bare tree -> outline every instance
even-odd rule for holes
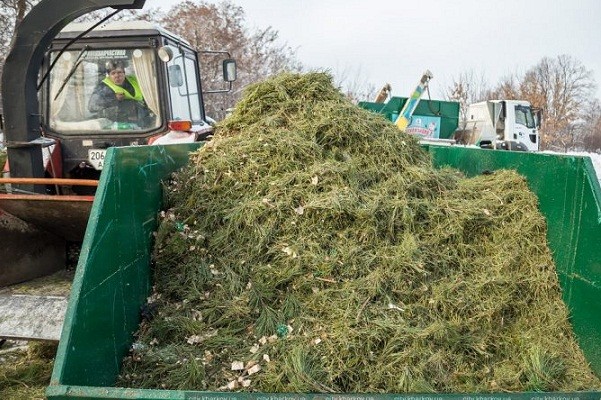
[[[164,27],[186,39],[199,51],[210,50],[227,50],[238,63],[238,76],[231,93],[224,95],[205,95],[205,105],[208,113],[214,118],[219,119],[224,116],[228,108],[232,107],[239,98],[241,90],[248,84],[285,70],[294,71],[302,68],[296,58],[295,51],[286,44],[279,41],[278,32],[271,27],[253,31],[246,27],[244,9],[227,0],[215,5],[202,0],[194,1],[187,0],[173,7],[166,13],[158,18],[158,22]],[[219,63],[220,57],[204,53],[201,68],[205,90],[223,87],[222,74]]]
[[[1,0],[0,3],[0,77],[2,73],[4,61],[8,53],[13,36],[17,26],[23,19],[26,14],[39,0]]]
[[[360,101],[369,101],[375,97],[376,91],[376,87],[366,79],[361,67],[360,66],[354,69],[349,67],[345,67],[341,69],[336,69],[330,72],[334,79],[334,83],[349,100],[354,103],[358,103]],[[389,86],[389,92],[392,90]]]
[[[501,78],[495,88],[490,90],[487,94],[487,99],[492,100],[496,99],[517,100],[523,99],[522,95],[520,91],[521,84],[520,80],[520,76],[516,74],[509,74]]]
[[[601,153],[601,102],[597,99],[593,100],[585,111],[583,118],[584,122],[583,127],[582,150]]]
[[[486,80],[484,73],[477,73],[472,70],[460,73],[457,77],[452,77],[452,84],[445,91],[445,97],[449,100],[460,102],[460,129],[464,129],[466,125],[468,117],[467,114],[468,107],[470,104],[485,100],[489,98],[490,89]]]
[[[522,76],[515,75],[501,81],[494,91],[502,97],[509,99],[522,99],[527,100],[536,108],[543,109],[543,118],[541,132],[541,148],[553,148],[564,149],[568,146],[577,146],[579,120],[586,116],[584,111],[593,99],[593,94],[596,87],[592,71],[586,69],[581,62],[567,55],[561,55],[555,58],[544,57],[538,64],[531,68]]]

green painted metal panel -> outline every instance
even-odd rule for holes
[[[414,394],[301,394],[231,393],[113,388],[121,361],[133,339],[133,332],[137,329],[139,310],[150,290],[149,266],[153,232],[156,226],[156,216],[161,204],[161,181],[187,161],[189,152],[199,145],[160,146],[110,149],[88,226],[73,287],[66,319],[47,396],[51,400],[96,399],[112,399],[293,400],[422,400],[445,399],[480,400],[503,399],[528,400],[600,400],[601,392],[556,393]],[[547,220],[549,242],[554,255],[564,294],[564,300],[571,310],[573,327],[584,352],[597,374],[601,375],[601,249],[597,242],[601,236],[601,191],[590,160],[581,157],[486,150],[453,146],[425,146],[432,156],[435,167],[453,166],[471,175],[503,168],[515,169],[527,178],[530,188],[538,195],[541,209]]]
[[[440,117],[440,138],[447,139],[452,138],[454,133],[457,129],[459,121],[459,116],[460,104],[456,102],[436,100],[422,99],[416,108],[413,114],[414,118],[419,116],[434,117]],[[409,98],[403,97],[392,97],[387,103],[359,102],[358,105],[363,108],[381,114],[390,120],[394,122],[400,111]]]
[[[126,389],[79,387],[63,387],[59,388],[52,388],[47,392],[48,398],[57,399],[82,400],[95,399],[117,399],[156,400],[162,399],[177,400],[599,400],[600,392],[556,393],[533,392],[515,393],[465,393],[443,394],[438,393],[422,394],[327,394],[303,393],[275,394],[253,393],[196,392],[186,391]]]
[[[85,386],[113,386],[121,364],[121,360],[131,344],[133,335],[139,324],[140,306],[145,302],[150,290],[150,248],[162,197],[161,181],[187,161],[190,150],[198,148],[199,144],[189,145],[128,147],[108,150],[106,161],[92,209],[73,284],[62,335],[51,380],[51,385],[57,384]]]
[[[527,178],[530,189],[538,196],[540,208],[547,220],[548,240],[553,255],[563,292],[563,298],[571,312],[571,319],[574,331],[584,353],[597,375],[601,376],[601,192],[591,159],[584,157],[554,155],[550,154],[487,150],[481,149],[444,146],[428,146],[436,166],[448,165],[459,169],[470,175],[479,174],[486,170],[507,169],[514,169]]]

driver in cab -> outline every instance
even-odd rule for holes
[[[144,100],[142,92],[136,77],[132,75],[126,75],[123,62],[119,61],[110,61],[106,63],[106,77],[97,85],[92,94],[89,103],[88,108],[90,112],[99,117],[107,118],[115,122],[129,123],[141,127],[150,125],[151,114]]]

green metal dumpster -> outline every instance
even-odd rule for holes
[[[48,399],[122,399],[283,400],[291,399],[348,400],[422,400],[445,399],[480,400],[493,399],[572,400],[601,399],[601,392],[536,393],[375,394],[296,394],[236,393],[114,388],[122,359],[132,344],[139,321],[140,310],[151,290],[150,273],[150,255],[153,235],[162,198],[162,181],[188,161],[189,152],[198,148],[199,144],[165,146],[146,146],[109,149],[105,165],[85,236],[51,380],[46,392]],[[580,157],[431,145],[425,147],[432,155],[435,166],[454,166],[471,176],[487,170],[507,168],[515,169],[527,178],[530,187],[538,196],[541,209],[548,223],[548,240],[553,253],[563,291],[564,300],[571,311],[573,328],[584,353],[596,374],[601,376],[601,249],[598,242],[601,237],[601,190],[590,159]]]

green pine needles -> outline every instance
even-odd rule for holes
[[[119,386],[219,391],[373,393],[430,392],[566,391],[600,388],[600,384],[589,368],[575,341],[545,237],[546,225],[523,178],[509,170],[467,179],[455,170],[433,168],[429,156],[412,137],[400,133],[392,123],[347,101],[333,85],[327,73],[283,74],[250,87],[232,115],[219,125],[216,137],[191,156],[191,163],[166,185],[168,201],[156,236],[154,281],[156,289],[149,302],[158,309],[156,318],[142,323],[134,350],[125,360]]]

